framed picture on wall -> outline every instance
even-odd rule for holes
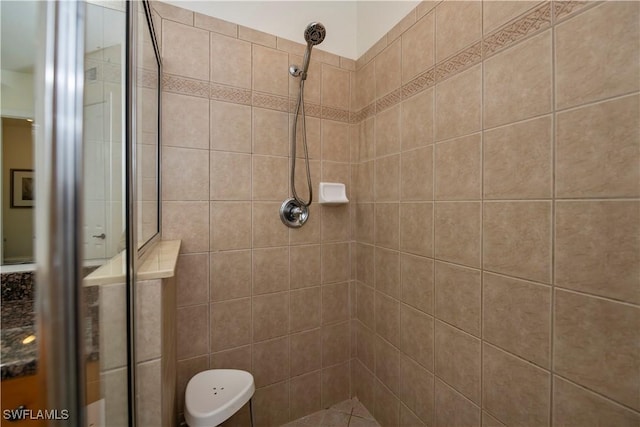
[[[11,208],[33,208],[35,196],[34,173],[32,169],[10,169],[11,179],[11,192],[10,196],[11,200]]]

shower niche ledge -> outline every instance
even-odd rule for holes
[[[343,205],[348,203],[349,201],[346,195],[346,186],[342,183],[320,182],[319,186],[318,197],[318,203],[327,206],[338,206]]]

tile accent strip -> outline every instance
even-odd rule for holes
[[[379,112],[392,107],[398,103],[402,100],[402,88],[399,88],[386,95],[379,99],[376,103],[376,111]]]
[[[291,98],[259,92],[192,79],[164,73],[162,80],[163,84],[162,89],[167,92],[200,97],[220,101],[293,113],[298,98]],[[322,107],[318,104],[310,103],[305,103],[305,113],[311,117],[321,118],[349,123],[350,115],[348,110],[326,107]]]
[[[553,1],[554,17],[555,22],[571,15],[587,6],[587,5],[595,3],[600,4],[601,2],[571,0],[567,0],[559,1]]]
[[[517,42],[527,36],[540,30],[548,28],[551,24],[551,3],[545,3],[521,18],[509,24],[486,37],[484,41],[484,57],[486,58],[496,53]]]
[[[435,84],[435,67],[432,68],[424,72],[402,87],[402,93],[403,99],[408,98],[418,93],[419,93]]]
[[[435,78],[436,82],[440,82],[453,75],[482,61],[482,42],[478,42],[473,45],[445,60],[441,63],[436,65],[435,70]]]

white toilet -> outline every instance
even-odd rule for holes
[[[217,426],[229,418],[244,406],[253,396],[255,389],[253,376],[246,371],[229,369],[214,369],[201,372],[192,377],[187,385],[185,395],[185,420],[189,427],[213,427]]]

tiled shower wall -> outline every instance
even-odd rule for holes
[[[350,369],[351,347],[349,297],[350,282],[351,206],[324,208],[314,203],[309,222],[299,230],[288,229],[279,221],[279,207],[289,193],[289,132],[298,82],[288,75],[289,63],[301,64],[304,46],[261,32],[156,2],[161,21],[163,68],[163,149],[162,162],[163,238],[183,240],[177,275],[178,303],[178,412],[183,412],[184,389],[189,378],[197,372],[211,368],[236,368],[250,371],[256,380],[255,413],[258,425],[279,425],[350,397]],[[350,184],[350,93],[356,62],[314,49],[305,92],[311,173],[315,189],[320,180]],[[303,161],[297,164],[299,194],[307,198]]]
[[[353,121],[358,128],[357,161],[355,165],[357,313],[355,324],[357,356],[352,366],[353,391],[382,424],[414,426],[593,425],[637,426],[640,421],[640,173],[639,39],[640,2],[563,2],[447,1],[422,3],[357,62]]]

